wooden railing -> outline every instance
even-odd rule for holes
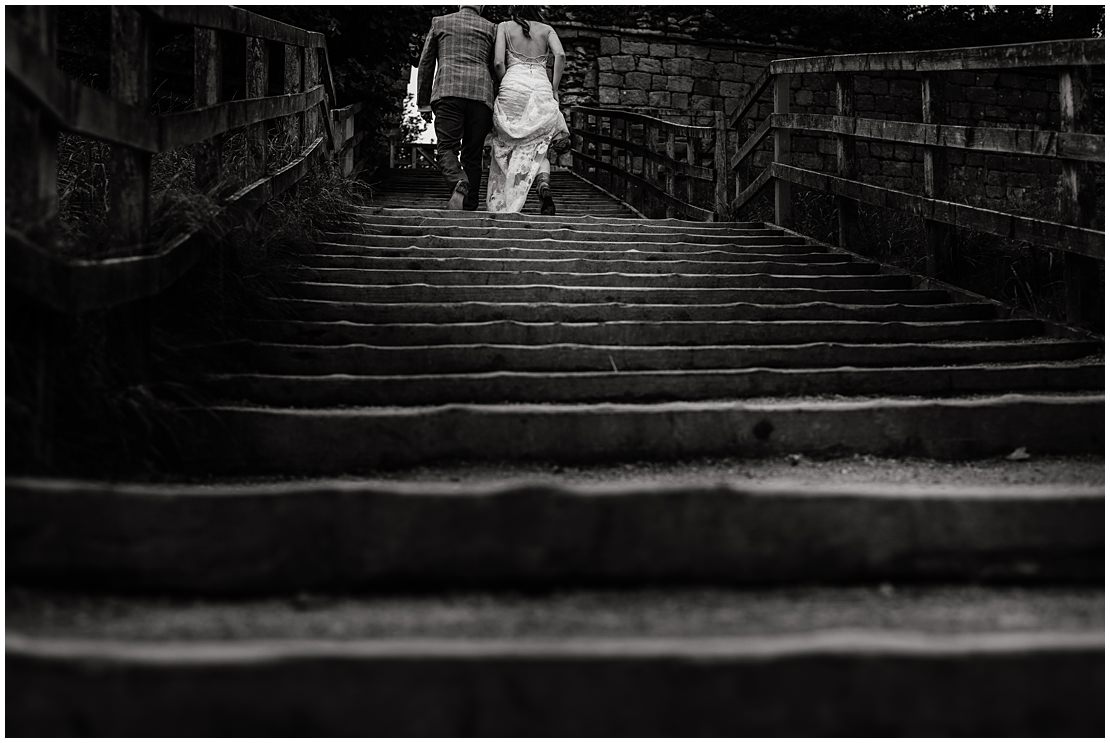
[[[712,220],[723,216],[727,207],[726,132],[723,113],[717,112],[715,127],[699,127],[673,123],[642,114],[612,109],[573,107],[571,111],[571,131],[574,138],[571,152],[574,171],[620,200],[645,217],[678,217],[697,220]]]
[[[920,52],[828,56],[775,61],[730,116],[730,127],[736,128],[758,110],[760,99],[771,93],[772,109],[731,157],[730,167],[736,175],[736,193],[731,205],[734,214],[740,212],[769,183],[774,188],[775,223],[787,227],[793,226],[791,186],[800,186],[836,196],[839,244],[851,247],[856,233],[859,203],[908,212],[923,218],[926,233],[928,274],[943,277],[950,262],[948,229],[957,227],[1023,241],[1064,253],[1066,275],[1068,321],[1079,324],[1093,309],[1084,307],[1097,292],[1104,254],[1105,231],[1095,228],[1095,199],[1102,199],[1091,164],[1104,162],[1104,135],[1093,133],[1093,113],[1089,90],[1093,67],[1104,65],[1104,42],[1101,38]],[[945,72],[1038,70],[1058,71],[1061,128],[1057,131],[945,124],[944,98]],[[1058,160],[1062,167],[1062,196],[1058,222],[951,201],[945,155],[953,149]],[[857,117],[853,106],[854,74],[920,73],[921,99],[920,122]],[[857,175],[855,141],[859,139],[923,147],[923,193],[917,194],[861,182]],[[791,113],[791,86],[795,76],[835,74],[835,115]],[[836,137],[836,174],[824,173],[791,165],[791,134],[800,131]],[[774,137],[772,162],[755,177],[745,180],[741,167],[769,137]]]
[[[335,96],[324,36],[228,6],[111,6],[110,90],[103,92],[69,78],[56,66],[55,8],[43,6],[8,7],[6,14],[7,107],[27,128],[7,134],[7,188],[20,190],[21,208],[32,215],[26,221],[41,226],[32,233],[7,228],[7,282],[63,312],[76,312],[113,306],[159,293],[184,273],[199,258],[206,228],[194,229],[157,244],[150,242],[151,164],[153,154],[192,146],[197,185],[203,189],[225,181],[224,141],[231,135],[244,134],[246,161],[235,192],[220,198],[220,220],[235,220],[298,183],[322,157],[337,157],[346,173],[355,168],[361,136],[355,125],[356,107],[331,111]],[[53,251],[50,226],[58,213],[57,145],[60,130],[111,143],[109,225],[112,242],[106,259],[64,260]],[[192,28],[194,58],[194,100],[191,109],[158,115],[149,114],[153,90],[151,34],[158,27]],[[233,74],[245,83],[238,99],[230,97],[223,77]],[[271,162],[273,139],[294,154],[281,163]]]

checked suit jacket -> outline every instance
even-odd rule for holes
[[[423,49],[418,68],[417,107],[429,106],[442,98],[455,97],[481,101],[492,109],[494,103],[495,91],[491,69],[495,32],[495,25],[468,8],[454,13],[433,18]]]

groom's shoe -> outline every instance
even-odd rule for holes
[[[555,205],[550,193],[550,189],[546,188],[540,190],[540,215],[556,215],[556,210]]]
[[[447,209],[457,211],[463,209],[465,197],[467,196],[469,188],[467,182],[463,181],[458,181],[447,204]]]

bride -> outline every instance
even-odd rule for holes
[[[541,214],[555,214],[555,206],[551,195],[549,149],[562,150],[569,142],[569,131],[564,117],[559,109],[558,91],[565,63],[565,52],[557,34],[550,26],[539,21],[531,6],[510,6],[511,21],[500,23],[496,30],[493,61],[495,77],[500,84],[493,111],[493,130],[490,135],[491,157],[487,196],[487,209],[491,212],[520,212],[534,180],[538,180]],[[554,55],[553,78],[548,80],[547,59]]]

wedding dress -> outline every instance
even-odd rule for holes
[[[517,53],[509,44],[507,48],[507,70],[501,81],[493,111],[493,129],[489,137],[491,156],[487,195],[487,209],[491,212],[519,212],[523,207],[533,182],[546,158],[552,141],[569,137],[569,129],[554,97],[546,66],[548,55],[530,57]]]

